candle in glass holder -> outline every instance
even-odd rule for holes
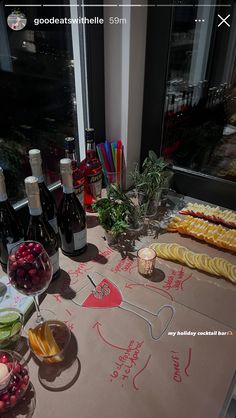
[[[153,272],[155,264],[156,254],[154,250],[150,248],[143,248],[139,250],[137,254],[138,256],[138,270],[141,275],[147,276],[151,276],[151,275]]]

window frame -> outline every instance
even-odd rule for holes
[[[149,149],[154,149],[160,157],[162,151],[164,119],[166,87],[169,61],[171,33],[173,18],[173,7],[159,8],[151,8],[148,13],[147,49],[146,56],[143,117],[141,158],[142,162],[147,155]],[[183,168],[178,166],[174,166],[174,176],[173,187],[180,193],[215,204],[235,210],[236,210],[236,182],[231,181]],[[211,44],[210,50],[213,48]]]

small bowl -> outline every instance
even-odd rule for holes
[[[24,321],[24,317],[22,313],[18,309],[14,308],[2,308],[0,311],[0,349],[10,348],[14,348],[18,343],[21,336]],[[12,316],[12,320],[10,319]],[[14,321],[14,317],[16,318]],[[18,319],[17,317],[18,314]]]
[[[29,372],[24,358],[19,354],[13,351],[4,350],[0,350],[0,369],[4,369],[1,372],[3,373],[5,367],[7,373],[2,377],[0,379],[0,414],[5,412],[13,408],[20,400],[25,394],[28,388],[29,384]]]
[[[71,332],[64,322],[56,320],[48,320],[39,325],[33,329],[34,337],[31,339],[29,336],[29,344],[32,351],[37,358],[41,361],[50,364],[59,363],[64,360],[64,354],[69,344],[71,336]],[[43,330],[43,328],[45,325],[49,327],[52,335],[59,349],[55,354],[46,354],[51,349],[53,349],[53,345],[51,340]],[[41,339],[37,345],[37,338]]]

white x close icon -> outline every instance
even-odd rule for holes
[[[230,26],[231,25],[227,22],[226,21],[230,16],[230,14],[229,14],[224,18],[220,15],[218,13],[218,17],[222,20],[221,21],[218,25],[219,28],[224,22],[229,28]]]

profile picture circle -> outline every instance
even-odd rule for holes
[[[24,13],[18,12],[13,12],[8,16],[7,21],[7,23],[10,28],[15,31],[18,31],[24,29],[27,23],[27,19]]]

